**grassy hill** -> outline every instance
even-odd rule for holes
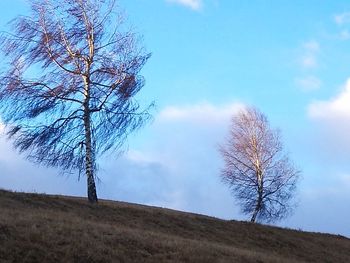
[[[110,201],[100,201],[98,205],[89,205],[85,199],[69,197],[19,193],[0,191],[0,262],[145,262],[350,262],[350,239],[340,236],[325,234],[303,232],[266,226],[244,222],[226,221],[206,216],[153,207]]]

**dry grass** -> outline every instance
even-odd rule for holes
[[[221,220],[205,216],[152,207],[109,201],[102,201],[97,205],[89,205],[85,199],[32,194],[14,193],[0,190],[0,262],[143,262],[350,262],[350,240],[344,237],[325,234],[303,232],[241,222]]]

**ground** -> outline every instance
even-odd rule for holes
[[[18,193],[0,191],[0,262],[139,262],[350,262],[350,239],[340,236],[317,233],[311,233],[244,222],[220,220],[216,218],[166,209],[119,202],[102,200],[96,205],[89,204],[85,198]]]

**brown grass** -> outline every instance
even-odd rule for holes
[[[0,262],[128,262],[350,262],[350,240],[344,237],[317,233],[309,233],[242,222],[220,220],[215,218],[165,209],[125,203],[108,201],[100,201],[98,205],[89,205],[85,199],[68,197],[18,193],[0,191]]]

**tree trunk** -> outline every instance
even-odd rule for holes
[[[95,181],[94,176],[94,160],[91,138],[90,116],[90,115],[89,111],[85,109],[84,123],[85,129],[85,150],[86,148],[85,156],[85,166],[87,181],[87,190],[88,198],[89,202],[94,203],[98,201],[97,197]]]
[[[256,222],[256,219],[257,215],[259,212],[261,208],[261,204],[262,200],[260,196],[260,193],[259,195],[255,209],[251,218],[251,222],[254,223]]]
[[[87,175],[88,193],[88,199],[90,203],[96,203],[98,202],[96,190],[95,181],[92,173],[88,174]]]
[[[84,118],[85,140],[85,171],[87,179],[87,191],[88,199],[90,203],[97,203],[98,199],[97,198],[96,188],[94,175],[95,157],[93,153],[92,141],[91,128],[91,113],[89,104],[90,102],[90,96],[89,81],[84,77],[85,87],[85,100],[83,105],[84,109]]]
[[[98,201],[97,197],[95,181],[94,176],[94,169],[92,149],[91,142],[91,131],[86,129],[88,127],[85,127],[86,134],[86,151],[85,162],[85,166],[87,181],[87,190],[88,198],[89,202],[94,203]],[[84,126],[88,126],[90,125],[86,125]]]
[[[253,214],[251,218],[251,222],[254,223],[256,222],[256,218],[261,209],[263,196],[263,189],[261,177],[259,177],[259,185],[258,194],[258,198],[255,209],[254,210]]]
[[[263,196],[263,174],[261,170],[259,162],[259,158],[257,158],[257,162],[256,167],[257,170],[256,175],[258,183],[258,198],[253,214],[251,218],[251,222],[254,223],[256,222],[256,218],[261,209],[262,202]]]

